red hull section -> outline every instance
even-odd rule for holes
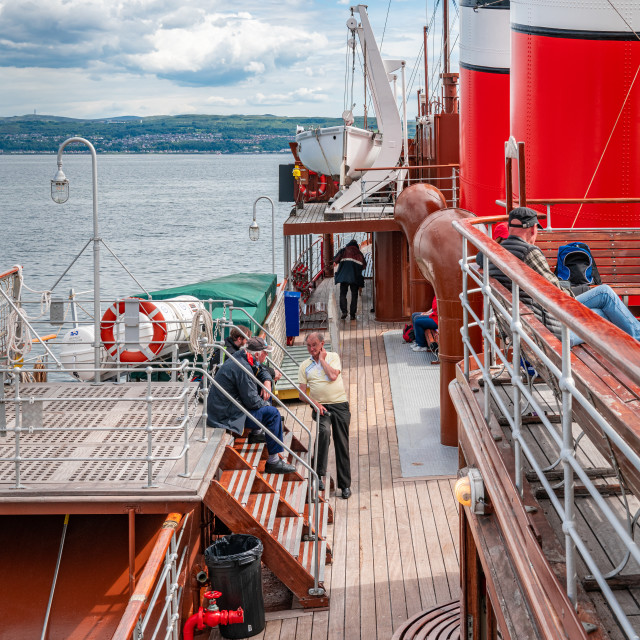
[[[640,76],[629,92],[640,62],[640,48],[636,42],[595,40],[541,36],[512,31],[511,118],[511,133],[516,140],[525,142],[527,169],[527,198],[589,198],[638,197],[639,189],[633,177],[640,173],[639,128],[636,121],[640,105]],[[577,219],[579,205],[553,206],[552,211],[552,226],[556,228],[573,226],[606,228],[640,226],[640,205],[584,205]]]
[[[504,163],[504,142],[509,138],[509,74],[471,70],[461,67],[460,72],[461,95],[460,162],[461,207],[481,216],[500,215],[504,213],[504,209],[497,206],[495,201],[504,197],[505,188]]]

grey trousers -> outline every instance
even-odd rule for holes
[[[348,402],[324,405],[331,415],[320,416],[320,424],[317,457],[317,468],[314,460],[314,466],[319,476],[325,476],[327,468],[329,449],[331,438],[331,433],[333,433],[337,472],[337,484],[340,489],[350,488],[351,484],[351,475],[349,449],[349,428],[351,415]]]

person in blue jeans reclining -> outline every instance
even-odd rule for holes
[[[282,418],[279,412],[264,396],[268,396],[267,392],[259,393],[257,384],[250,374],[254,374],[262,384],[270,388],[272,380],[268,370],[262,364],[273,347],[267,345],[263,339],[254,337],[247,341],[246,346],[227,358],[216,374],[214,379],[217,384],[254,417],[271,433],[279,440],[283,440]],[[245,428],[250,428],[249,443],[266,441],[268,456],[265,468],[265,473],[285,474],[295,472],[295,466],[286,463],[279,454],[284,450],[282,445],[267,435],[262,434],[260,428],[250,419],[213,384],[209,391],[207,402],[207,426],[226,429],[237,436],[242,436]]]
[[[535,245],[539,227],[536,211],[527,207],[518,207],[509,212],[509,236],[501,242],[502,247],[521,260],[532,269],[572,297],[637,340],[640,340],[640,323],[633,315],[609,285],[599,285],[575,297],[570,290],[562,287],[561,282],[551,270],[540,248]],[[525,291],[520,290],[520,301],[531,307],[534,313],[553,334],[560,339],[561,325],[552,315],[529,297]],[[511,280],[494,265],[490,263],[489,274],[511,291]],[[572,347],[581,344],[583,340],[571,332],[570,343]]]
[[[426,330],[438,331],[437,298],[434,296],[431,310],[427,312],[418,312],[412,314],[412,321],[415,338],[415,344],[411,345],[412,350],[420,352],[427,351],[431,349],[437,348],[437,343],[436,346],[427,344],[426,334]]]

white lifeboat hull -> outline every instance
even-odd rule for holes
[[[361,176],[362,172],[355,171],[356,168],[367,169],[372,166],[379,154],[382,142],[381,134],[350,126],[337,126],[304,131],[297,134],[298,154],[305,167],[319,174],[339,176],[344,152],[343,138],[346,134],[346,174],[348,178],[355,179]]]

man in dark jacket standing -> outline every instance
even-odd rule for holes
[[[282,441],[283,437],[282,419],[279,411],[259,394],[257,384],[252,375],[257,377],[264,384],[270,377],[265,368],[260,366],[273,348],[267,345],[262,338],[252,338],[247,341],[246,347],[238,351],[225,361],[216,374],[214,379],[217,384],[264,426],[266,430]],[[241,437],[246,427],[252,430],[248,442],[257,442],[261,440],[256,432],[258,428],[215,384],[210,387],[207,403],[207,425],[216,428],[224,428]],[[284,450],[282,446],[266,433],[266,444],[269,455],[265,468],[265,473],[291,473],[295,471],[295,466],[285,463],[279,454]]]
[[[340,284],[340,307],[342,314],[342,319],[347,318],[347,290],[351,290],[350,312],[351,320],[356,320],[356,314],[359,288],[364,287],[364,282],[363,271],[366,265],[365,257],[360,250],[357,242],[354,238],[342,249],[337,253],[333,260],[334,264],[338,267],[335,277],[335,282]]]

